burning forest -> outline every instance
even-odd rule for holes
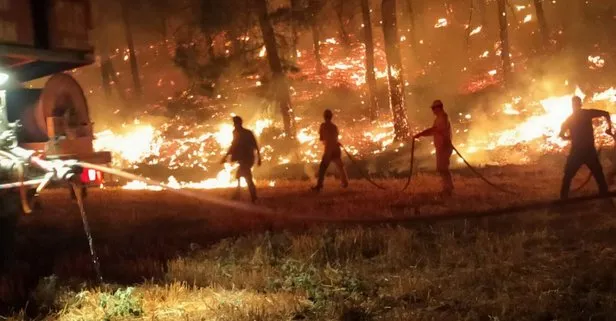
[[[454,142],[474,163],[492,165],[521,164],[537,161],[544,154],[561,152],[566,144],[557,137],[560,126],[570,112],[567,101],[574,93],[586,97],[587,106],[611,110],[616,102],[613,74],[613,44],[599,33],[585,38],[582,29],[590,33],[601,26],[591,24],[587,20],[599,14],[599,23],[613,23],[609,5],[585,4],[576,12],[561,2],[545,2],[540,8],[530,1],[510,2],[499,16],[500,1],[456,2],[414,4],[411,0],[394,6],[396,40],[383,38],[384,20],[391,13],[385,4],[367,3],[367,11],[358,3],[317,0],[268,3],[268,21],[274,33],[276,57],[272,59],[256,9],[244,12],[242,18],[206,20],[212,15],[229,15],[231,9],[221,5],[207,13],[169,5],[164,34],[157,41],[145,22],[132,32],[145,35],[131,48],[119,41],[101,48],[97,65],[74,72],[94,101],[108,107],[97,119],[97,149],[114,151],[116,165],[186,187],[207,188],[232,186],[232,166],[221,167],[217,162],[232,142],[231,116],[237,114],[247,118],[247,125],[258,137],[266,166],[257,175],[260,180],[273,185],[275,178],[311,177],[320,158],[318,134],[319,115],[325,107],[337,111],[342,143],[356,158],[365,160],[377,176],[403,176],[409,145],[408,135],[416,132],[430,117],[427,107],[432,99],[444,99],[453,122]],[[400,64],[393,67],[386,50],[393,45],[399,53]],[[120,22],[100,28],[101,35],[125,28]],[[100,19],[112,19],[114,13],[100,7]],[[147,8],[151,15],[162,9],[151,3]],[[428,155],[434,152],[428,145],[420,147]],[[396,114],[393,104],[400,104],[402,114]],[[197,3],[185,2],[189,8],[200,8]],[[568,23],[570,17],[583,21],[578,24]],[[289,90],[282,95],[279,82]],[[125,188],[137,188],[140,184],[129,184]]]

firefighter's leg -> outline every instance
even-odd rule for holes
[[[319,169],[317,184],[314,188],[315,190],[319,190],[323,188],[324,181],[326,172],[328,168],[331,161],[330,157],[328,154],[324,154],[322,160],[320,164]]]
[[[565,167],[561,186],[560,197],[562,199],[567,199],[569,194],[571,181],[583,163],[583,159],[582,155],[574,154],[570,154],[567,159]]]
[[[235,191],[232,197],[233,200],[238,200],[240,199],[241,191],[241,179],[242,175],[241,170],[242,172],[241,164],[237,171],[236,176],[237,182],[237,186]]]
[[[247,183],[248,188],[250,193],[252,202],[256,202],[257,198],[256,186],[253,180],[252,172],[250,167],[247,167],[244,171],[244,177]]]
[[[599,159],[596,153],[593,155],[589,155],[585,163],[590,170],[597,184],[600,195],[604,195],[608,193],[608,187],[604,173]]]
[[[341,183],[344,188],[348,187],[348,178],[346,170],[343,162],[341,158],[339,157],[333,160],[333,161],[336,166],[339,173],[341,179]]]
[[[450,165],[450,158],[452,154],[452,150],[444,150],[442,151],[437,151],[436,156],[437,166],[437,170],[441,176],[442,184],[442,192],[445,194],[450,195],[454,189],[452,177],[449,167]]]

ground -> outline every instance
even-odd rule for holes
[[[43,194],[43,212],[21,219],[14,262],[0,280],[0,293],[5,313],[15,319],[30,317],[67,320],[136,319],[163,320],[575,320],[611,320],[616,314],[614,269],[616,262],[614,209],[601,200],[557,208],[538,208],[479,218],[464,218],[469,215],[556,198],[559,186],[559,164],[545,167],[529,166],[483,169],[487,177],[520,194],[510,195],[492,189],[466,171],[455,173],[456,194],[446,202],[434,196],[439,188],[439,177],[428,173],[416,177],[408,191],[400,192],[405,181],[379,181],[389,189],[382,192],[363,181],[353,181],[349,189],[342,189],[330,178],[323,194],[308,193],[310,182],[281,181],[274,187],[261,187],[261,205],[274,213],[251,213],[211,205],[202,201],[169,192],[126,191],[117,189],[91,191],[85,207],[105,283],[98,286],[78,210],[63,189]],[[231,190],[197,191],[199,195],[231,197]],[[593,181],[580,194],[591,194],[595,189]]]

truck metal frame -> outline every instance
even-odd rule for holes
[[[84,168],[80,163],[107,164],[111,163],[111,152],[94,152],[92,144],[94,137],[87,104],[82,88],[72,77],[64,72],[95,63],[93,48],[87,44],[87,34],[76,25],[89,29],[89,0],[8,0],[0,10],[0,20],[13,26],[15,34],[7,36],[5,29],[0,36],[0,75],[5,84],[0,84],[0,264],[10,256],[17,219],[22,213],[31,213],[36,206],[36,197],[40,191],[51,184],[59,183],[69,187],[73,196],[78,195],[79,200],[89,182],[83,179],[86,170],[89,176],[91,169]],[[51,75],[42,89],[23,88],[20,84]],[[62,24],[68,18],[71,22],[72,31]],[[99,179],[102,175],[93,175]]]

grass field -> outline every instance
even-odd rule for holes
[[[414,222],[413,218],[464,212],[478,212],[556,198],[559,186],[559,167],[517,167],[484,169],[484,173],[496,182],[521,193],[514,196],[496,192],[465,171],[455,174],[456,196],[446,201],[434,197],[440,182],[434,175],[418,175],[409,191],[399,193],[404,181],[381,181],[390,191],[377,190],[363,181],[354,181],[349,189],[340,189],[331,179],[324,192],[318,195],[308,192],[309,182],[278,182],[275,188],[261,188],[261,205],[277,212],[271,216],[222,208],[166,192],[92,190],[85,205],[106,284],[94,285],[95,275],[78,212],[64,191],[52,191],[43,195],[44,211],[21,220],[15,260],[0,280],[0,298],[9,319],[110,320],[135,319],[164,320],[611,320],[616,317],[616,280],[613,273],[616,263],[614,210],[600,200],[562,209],[542,209],[495,217]],[[409,223],[383,225],[378,220],[410,218]],[[229,198],[231,190],[198,192]],[[593,181],[582,193],[591,193],[595,188]]]

